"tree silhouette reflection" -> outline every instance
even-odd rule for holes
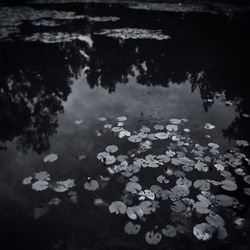
[[[137,83],[146,86],[162,86],[167,88],[170,82],[181,84],[188,80],[191,85],[192,90],[199,89],[205,112],[212,106],[217,94],[223,93],[228,101],[238,99],[237,107],[239,115],[231,125],[223,134],[227,137],[239,138],[242,134],[246,134],[249,123],[247,119],[242,119],[242,113],[249,113],[249,96],[246,87],[250,79],[250,74],[247,63],[250,53],[250,37],[247,31],[246,20],[236,20],[229,25],[224,19],[219,23],[217,19],[211,24],[216,25],[212,30],[204,29],[207,18],[200,18],[200,25],[194,24],[197,17],[190,17],[179,27],[178,34],[171,39],[165,41],[143,40],[119,40],[97,35],[91,35],[94,42],[93,48],[84,47],[85,54],[89,55],[89,60],[81,54],[82,46],[78,41],[67,43],[50,44],[19,42],[12,43],[6,42],[0,45],[0,66],[1,70],[0,79],[0,121],[1,125],[0,140],[3,143],[17,138],[18,149],[27,152],[30,148],[39,153],[50,149],[50,137],[58,130],[58,114],[63,112],[63,104],[71,92],[72,81],[80,76],[84,67],[88,84],[92,88],[100,86],[110,92],[114,92],[118,83],[126,84],[131,76],[135,78]],[[174,31],[176,23],[169,22],[169,32]],[[85,28],[91,31],[96,27],[88,24]],[[157,25],[155,19],[150,25]],[[1,145],[0,149],[5,149],[5,145]],[[191,31],[188,35],[186,30]],[[174,18],[170,16],[170,21]]]

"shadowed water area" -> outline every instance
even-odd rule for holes
[[[132,7],[116,4],[35,4],[23,7],[0,7],[0,202],[0,238],[3,249],[35,250],[80,249],[249,249],[250,216],[249,203],[250,188],[249,153],[250,103],[248,87],[250,78],[249,63],[250,49],[249,16],[248,12],[220,13],[213,11],[176,9],[150,10],[142,6]]]

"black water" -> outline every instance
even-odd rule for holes
[[[188,125],[192,139],[202,145],[212,142],[220,145],[221,154],[235,147],[235,140],[250,140],[250,117],[250,103],[248,87],[250,78],[249,63],[250,50],[249,15],[245,13],[231,17],[206,13],[185,13],[144,11],[130,9],[119,5],[81,4],[45,5],[25,7],[1,7],[0,12],[0,150],[0,229],[1,249],[123,249],[144,249],[151,248],[145,241],[145,232],[152,229],[157,230],[153,221],[169,221],[169,213],[151,214],[148,224],[144,221],[145,230],[134,236],[126,235],[122,227],[130,220],[125,216],[110,214],[108,206],[113,200],[119,200],[122,181],[115,183],[115,178],[110,180],[111,184],[95,193],[84,190],[83,186],[88,176],[95,178],[106,173],[101,163],[96,159],[96,155],[104,150],[107,145],[116,144],[121,150],[122,155],[137,147],[104,131],[102,126],[107,123],[114,124],[117,117],[127,116],[126,129],[132,132],[145,125],[152,129],[155,124],[167,125],[170,118],[188,119]],[[242,190],[248,186],[240,181],[239,190],[227,193],[240,200],[240,208],[223,211],[227,218],[225,226],[228,230],[228,237],[222,240],[212,239],[205,242],[197,240],[192,234],[192,225],[187,233],[172,239],[164,238],[159,245],[152,248],[177,249],[249,249],[249,225],[250,221],[249,198]],[[52,190],[38,192],[21,183],[24,178],[40,171],[47,171],[53,181],[65,180],[71,178],[75,179],[78,202],[75,204],[70,201],[67,193],[57,193]],[[98,34],[102,29],[127,28],[161,30],[163,34],[172,37],[166,40],[148,39],[117,39]],[[55,34],[61,32],[72,38],[66,43],[65,36],[59,34],[53,43],[41,42],[41,36],[35,35],[35,41],[27,40],[36,34],[44,32]],[[120,17],[118,21],[98,22],[85,17],[109,16]],[[55,17],[62,11],[72,11],[79,15],[86,16],[77,18]],[[42,158],[51,153],[57,153],[58,160],[50,164],[44,163]],[[58,196],[62,202],[57,206],[47,207],[48,200]],[[244,226],[237,226],[229,219],[238,216],[244,219]],[[102,196],[107,205],[95,206],[93,200]],[[45,214],[37,219],[34,214],[35,208],[42,208]],[[44,20],[50,20],[55,26],[34,25]],[[204,130],[204,125],[208,122],[216,126],[212,131]],[[201,216],[193,216],[194,225],[200,222]],[[74,39],[71,34],[83,35],[85,39]],[[76,157],[81,154],[86,155],[86,159],[81,161]],[[159,145],[155,152],[159,151],[166,145]],[[101,116],[108,119],[104,122],[98,120]],[[249,151],[247,147],[242,150],[248,156]],[[242,166],[248,176],[248,167]],[[211,136],[210,140],[206,137],[207,133]]]

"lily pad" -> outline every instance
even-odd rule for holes
[[[39,181],[40,180],[44,180],[49,181],[50,180],[50,176],[49,173],[46,172],[46,171],[43,171],[35,173],[34,178],[35,179]]]
[[[75,185],[75,180],[73,179],[68,179],[64,181],[59,181],[55,182],[52,186],[52,189],[56,192],[65,192],[69,190],[69,189],[74,187]]]
[[[221,182],[222,186],[221,187],[225,190],[229,191],[233,191],[237,190],[237,186],[235,182],[229,180],[225,180]]]
[[[200,223],[202,224],[197,224],[193,229],[193,233],[197,239],[205,241],[211,239],[213,235],[214,231],[214,228],[210,225],[206,223]]]
[[[155,136],[157,138],[163,140],[168,138],[168,134],[163,132],[158,132],[160,133],[156,133]]]
[[[127,120],[127,117],[123,116],[119,117],[117,117],[117,119],[119,122],[123,122]]]
[[[110,213],[121,214],[125,214],[127,210],[127,208],[126,204],[122,203],[124,202],[118,201],[114,201],[114,203],[113,201],[109,207],[109,209]]]
[[[22,182],[23,185],[28,185],[32,183],[33,177],[29,176],[30,177],[25,177]]]
[[[126,136],[128,137],[132,135],[131,134],[130,132],[126,130],[121,130],[123,131],[120,131],[118,136],[120,137],[118,138],[122,138]]]
[[[99,183],[95,180],[91,180],[86,182],[85,181],[84,188],[89,191],[94,191],[98,189],[99,187]]]
[[[214,215],[210,214],[210,215],[206,217],[206,219],[207,223],[208,223],[212,226],[216,227],[216,228],[220,227],[224,227],[225,223],[224,219],[219,215],[217,214]]]
[[[52,153],[44,157],[43,161],[46,163],[47,162],[51,162],[49,163],[56,161],[58,158],[57,154]]]
[[[168,125],[167,124],[166,129],[171,132],[176,131],[178,131],[178,126],[176,125]]]
[[[237,140],[236,142],[238,146],[246,147],[250,145],[249,144],[246,140]]]
[[[32,189],[36,191],[43,191],[47,189],[48,189],[49,185],[50,184],[46,181],[44,180],[40,180],[35,182],[32,184]]]
[[[205,129],[210,130],[214,129],[216,127],[214,125],[210,123],[206,123],[204,127]]]
[[[110,145],[106,147],[106,151],[109,153],[114,153],[118,151],[118,147],[115,145]]]
[[[162,239],[162,235],[158,232],[155,233],[152,231],[148,232],[147,232],[145,236],[145,238],[146,242],[150,245],[158,245],[156,244],[160,243],[161,239]]]
[[[169,122],[176,125],[181,123],[183,121],[180,119],[173,118],[173,119],[168,120],[171,121]]]

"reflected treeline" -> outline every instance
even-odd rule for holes
[[[66,100],[71,91],[72,78],[78,77],[79,70],[84,63],[77,49],[77,55],[75,50],[77,46],[65,47],[54,45],[46,45],[27,43],[2,43],[0,47],[0,66],[1,70],[0,79],[0,122],[1,126],[0,137],[1,142],[11,141],[16,138],[19,149],[25,152],[30,148],[39,153],[49,149],[50,145],[49,140],[51,135],[55,133],[58,126],[57,115],[63,111],[62,102]],[[5,147],[1,146],[2,150]]]
[[[91,88],[101,86],[110,92],[114,92],[118,83],[127,83],[130,75],[136,78],[137,83],[147,86],[160,86],[167,87],[171,81],[179,85],[189,79],[192,86],[192,90],[199,89],[205,110],[206,111],[214,104],[206,99],[215,99],[218,93],[224,93],[227,100],[239,99],[237,106],[239,114],[249,113],[249,95],[245,87],[249,84],[250,76],[248,59],[250,54],[250,41],[246,17],[238,17],[229,23],[225,17],[205,17],[199,14],[186,16],[184,21],[177,23],[177,19],[171,15],[162,23],[156,20],[163,18],[163,14],[159,14],[157,19],[153,14],[153,21],[146,28],[153,28],[157,25],[173,38],[169,40],[160,41],[150,40],[120,40],[92,34],[93,48],[87,47],[78,41],[67,43],[49,44],[21,42],[10,43],[10,42],[1,43],[0,48],[0,122],[1,126],[0,139],[2,143],[17,138],[18,148],[25,152],[30,148],[40,153],[50,148],[49,139],[56,131],[58,126],[57,117],[63,110],[62,102],[66,100],[71,91],[72,80],[80,75],[84,67],[88,68],[85,72],[87,80]],[[247,135],[246,130],[250,125],[247,119],[242,119],[240,115],[231,126],[224,132],[225,136],[237,138],[243,134]],[[93,25],[87,27],[94,30],[97,26]],[[83,56],[82,50],[90,57]]]

